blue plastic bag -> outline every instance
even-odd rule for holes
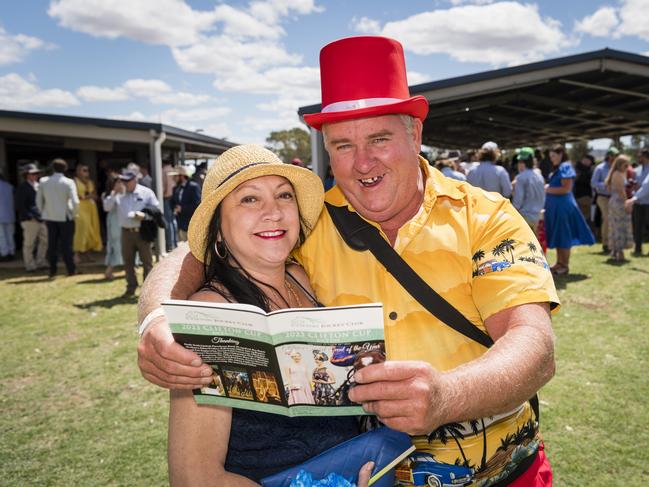
[[[358,474],[362,466],[369,461],[373,461],[375,465],[371,476],[373,477],[387,467],[397,458],[404,457],[414,448],[410,438],[407,434],[395,431],[387,427],[381,427],[358,436],[329,449],[299,465],[267,477],[261,480],[262,487],[291,487],[291,482],[298,478],[298,474],[303,471],[311,475],[312,479],[325,479],[329,474],[333,473],[354,483],[358,481]],[[394,480],[394,466],[373,483],[372,487],[392,487]]]

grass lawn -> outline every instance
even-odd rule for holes
[[[24,275],[17,271],[0,270],[0,389],[0,485],[129,485],[166,485],[166,443],[167,393],[143,381],[136,366],[135,300],[120,299],[125,286],[123,279],[105,282],[99,267],[77,276],[47,280],[44,275]],[[634,258],[622,267],[606,263],[606,258],[587,248],[574,249],[570,275],[556,280],[563,306],[555,318],[557,341],[557,376],[541,392],[542,428],[558,486],[649,485],[649,420],[647,416],[649,337],[649,257]]]

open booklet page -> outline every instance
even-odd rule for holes
[[[196,352],[213,370],[213,382],[207,386],[193,391],[197,403],[242,408],[291,416],[338,415],[364,415],[362,408],[348,399],[348,390],[354,385],[353,376],[355,371],[370,364],[385,361],[382,305],[378,303],[339,307],[284,309],[267,313],[255,306],[235,303],[208,303],[189,301],[170,300],[162,303],[175,340],[187,348]]]

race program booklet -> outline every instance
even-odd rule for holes
[[[195,351],[213,370],[212,383],[193,392],[197,403],[240,408],[291,416],[333,416],[365,414],[361,406],[349,400],[348,393],[354,383],[353,374],[362,367],[385,360],[385,353],[382,303],[334,307],[285,309],[267,313],[255,306],[235,303],[210,303],[191,301],[169,300],[162,304],[175,340],[186,348]]]

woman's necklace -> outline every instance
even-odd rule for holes
[[[287,303],[289,307],[300,307],[300,301],[298,296],[293,288],[292,284],[289,282],[288,275],[285,278],[285,287],[288,294],[288,298]],[[291,299],[293,302],[292,304]]]

